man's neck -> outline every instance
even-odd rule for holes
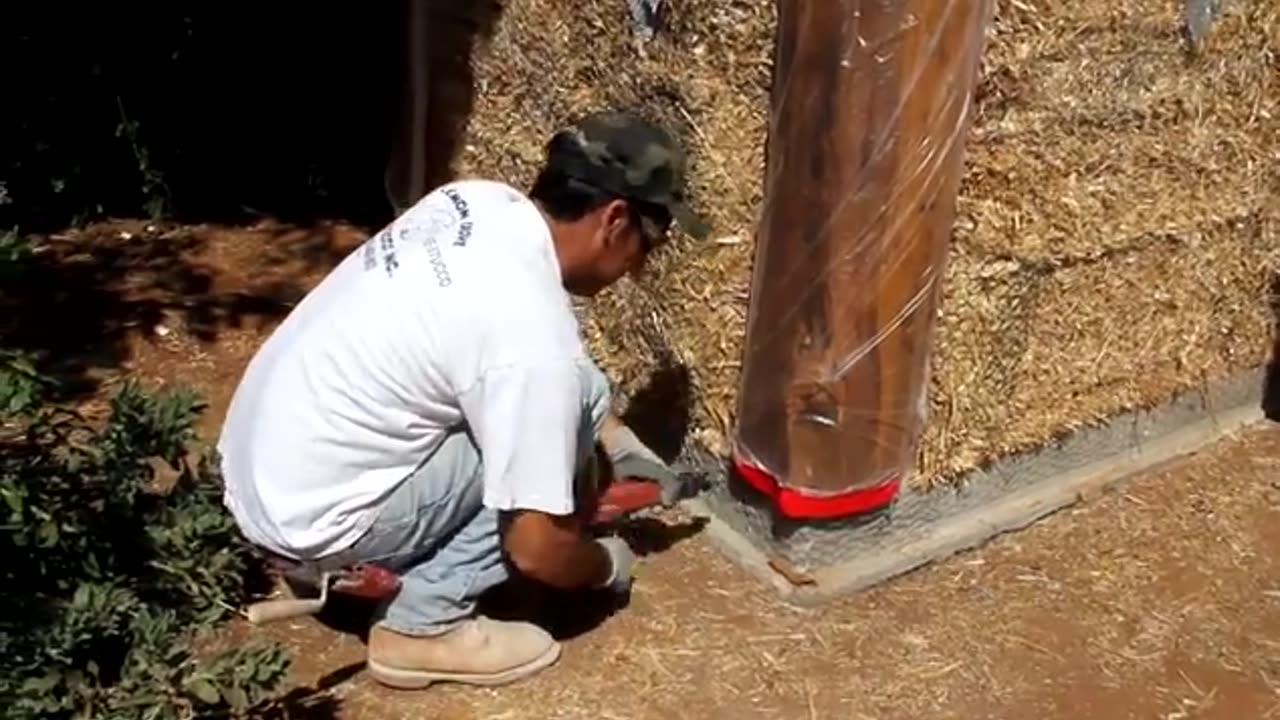
[[[559,269],[562,282],[568,290],[573,284],[572,280],[576,269],[582,263],[577,249],[580,244],[575,241],[576,227],[571,223],[566,223],[555,219],[548,214],[542,206],[535,201],[536,206],[548,228],[554,257]]]

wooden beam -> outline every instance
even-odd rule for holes
[[[737,460],[797,495],[820,499],[890,486],[914,467],[923,423],[931,340],[950,237],[975,84],[991,8],[988,0],[779,0],[763,214],[759,229],[735,441]]]

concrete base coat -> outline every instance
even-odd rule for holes
[[[989,467],[973,471],[949,487],[929,491],[905,490],[891,508],[870,518],[823,525],[792,524],[774,519],[767,503],[730,486],[723,471],[709,492],[688,504],[690,511],[708,516],[707,535],[720,550],[796,605],[815,605],[863,589],[974,546],[1092,496],[1125,477],[1191,453],[1232,432],[1262,420],[1263,369],[1257,369],[1197,390],[1186,392],[1155,408],[1124,413],[1100,426],[1082,430],[1042,448],[1000,460]]]

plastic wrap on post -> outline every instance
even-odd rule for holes
[[[764,205],[755,259],[734,450],[738,478],[771,495],[779,514],[795,518],[845,517],[888,505],[914,463],[923,424],[931,341],[971,113],[971,101],[991,9],[990,0],[779,0]]]

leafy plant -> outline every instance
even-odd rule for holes
[[[157,170],[151,159],[151,154],[146,145],[140,138],[139,124],[129,118],[125,111],[123,100],[117,95],[116,102],[120,116],[120,122],[116,130],[116,137],[126,136],[137,165],[137,170],[141,177],[140,193],[142,197],[146,198],[145,207],[148,214],[152,219],[157,219],[165,215],[171,202],[170,191],[161,172]]]
[[[219,501],[220,483],[212,460],[187,458],[201,405],[195,395],[183,390],[152,394],[129,381],[111,401],[109,419],[98,425],[68,409],[44,404],[41,395],[46,382],[19,355],[0,356],[0,558],[0,583],[0,703],[9,718],[87,718],[160,720],[251,715],[271,707],[271,695],[287,671],[287,657],[275,645],[247,644],[217,655],[198,652],[203,630],[227,616],[246,591],[255,558]]]
[[[30,245],[26,238],[14,231],[0,231],[0,288],[2,288],[23,272],[31,258],[32,252]]]
[[[0,350],[0,419],[18,417],[32,412],[37,406],[41,392],[48,383],[46,379],[39,375],[27,357],[18,352]]]

